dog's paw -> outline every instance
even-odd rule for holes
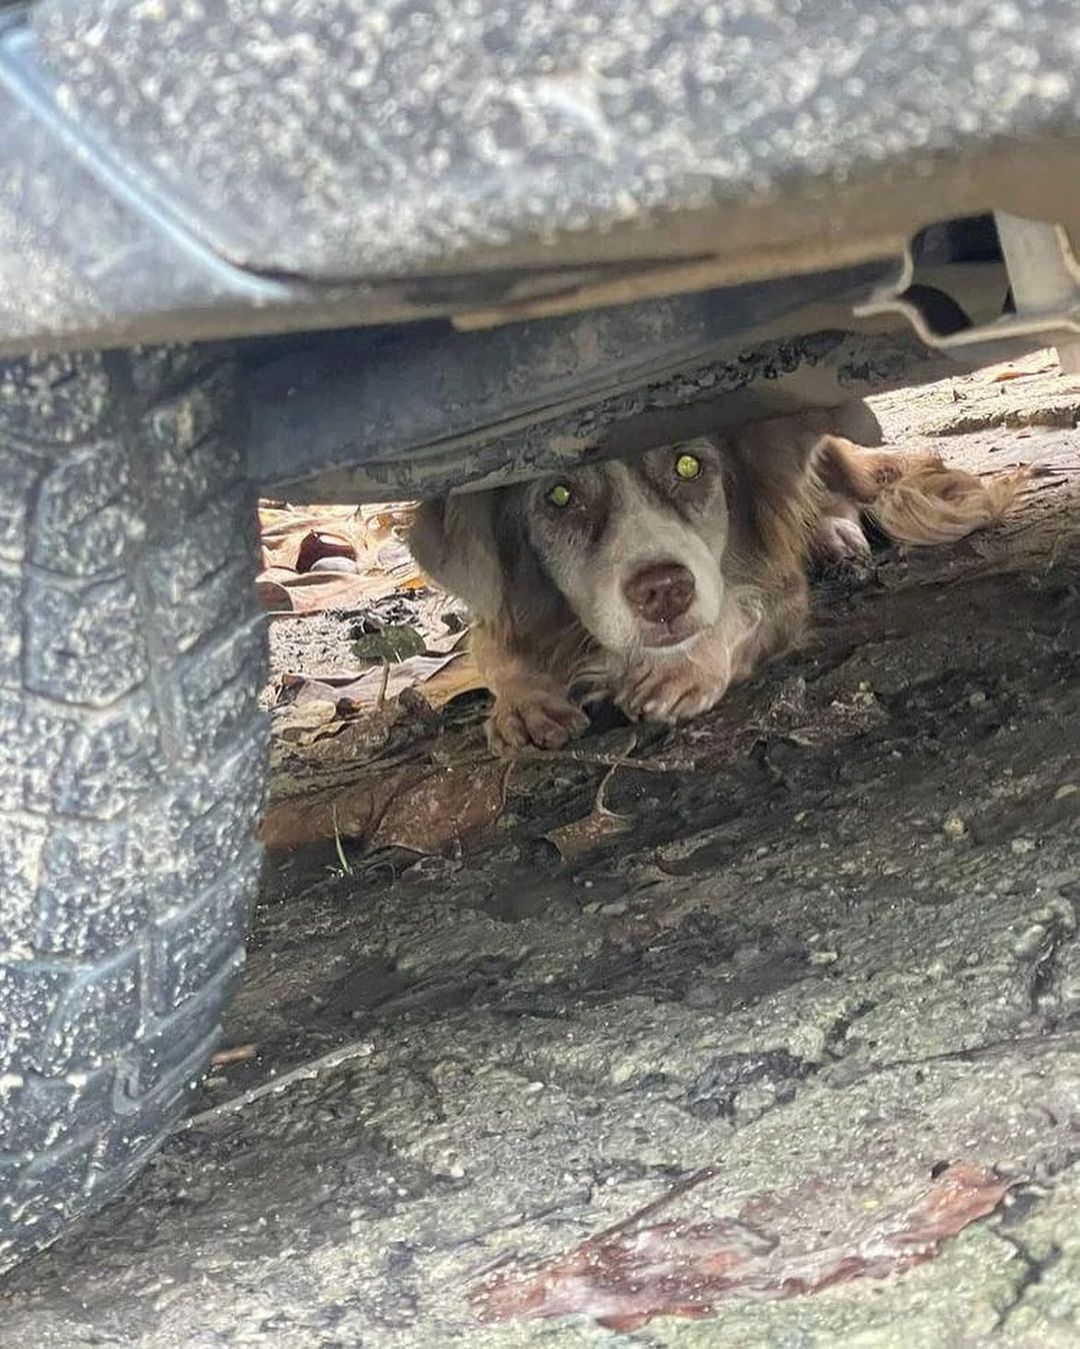
[[[539,683],[518,685],[508,690],[500,690],[486,728],[489,746],[497,755],[509,757],[531,746],[541,749],[559,749],[588,726],[588,717],[570,702],[563,691],[553,685]]]
[[[822,564],[836,564],[844,562],[866,563],[870,558],[871,550],[869,542],[859,520],[840,515],[827,515],[820,520],[816,528],[813,545],[814,554]]]
[[[696,663],[680,656],[670,656],[643,664],[629,671],[615,697],[616,704],[631,718],[673,723],[686,720],[705,712],[718,702],[730,683],[730,672],[726,665],[722,673],[707,663]]]

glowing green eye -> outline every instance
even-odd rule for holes
[[[564,484],[560,483],[551,488],[547,495],[547,498],[550,504],[558,508],[562,508],[568,505],[571,499],[571,490]]]
[[[685,480],[691,480],[696,478],[700,475],[702,466],[700,461],[695,455],[684,453],[678,456],[674,464],[676,475]]]

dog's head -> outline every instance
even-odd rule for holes
[[[556,476],[493,491],[466,493],[422,505],[410,540],[418,561],[437,581],[466,600],[478,620],[498,627],[503,644],[522,650],[553,647],[553,637],[575,620],[602,648],[621,657],[676,652],[706,630],[719,628],[738,641],[749,609],[756,615],[787,588],[804,586],[806,488],[812,477],[813,452],[822,432],[798,422],[771,423],[736,436],[697,439],[654,449],[640,456],[590,463]]]
[[[722,455],[713,443],[702,439],[648,452],[637,459],[599,463],[515,489],[521,494],[520,511],[529,546],[584,626],[603,647],[616,652],[677,647],[718,622],[724,597],[724,578],[721,565],[729,534]]]

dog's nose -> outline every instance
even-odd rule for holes
[[[685,613],[694,599],[695,585],[693,575],[687,567],[674,563],[660,563],[643,568],[630,577],[624,586],[624,594],[632,610],[650,622],[670,623]]]

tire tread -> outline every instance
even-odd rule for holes
[[[173,348],[32,358],[0,364],[0,913],[0,1269],[60,1234],[70,1220],[116,1195],[170,1130],[212,1050],[221,1012],[238,976],[260,862],[256,831],[263,803],[267,733],[256,702],[265,667],[265,632],[254,597],[255,515],[243,472],[241,410],[235,368],[221,349]]]

